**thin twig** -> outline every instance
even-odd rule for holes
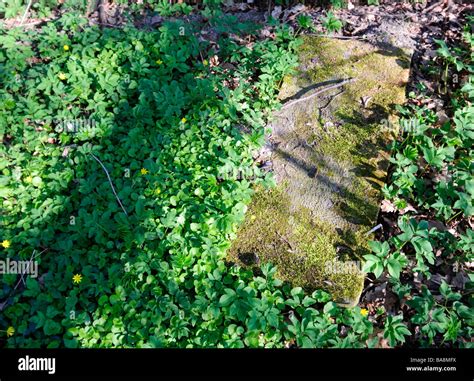
[[[332,35],[322,34],[308,33],[310,34],[306,34],[306,35],[314,37],[323,37],[330,38],[347,40],[352,39],[356,39],[365,40],[368,38],[365,36],[348,36]]]
[[[20,279],[16,284],[14,288],[9,293],[7,297],[4,302],[0,303],[0,311],[2,310],[16,290],[22,281],[26,285],[24,280],[23,279],[23,275],[27,273],[29,269],[30,264],[31,264],[33,259],[34,259],[46,251],[48,249],[44,249],[44,250],[36,255],[34,255],[36,250],[33,250],[32,256],[31,256],[25,271],[20,274]]]
[[[322,115],[322,111],[326,109],[331,103],[333,100],[343,93],[344,93],[344,89],[341,90],[341,91],[330,98],[329,100],[323,107],[319,108],[318,107],[319,119],[321,119]]]
[[[382,224],[379,224],[377,225],[366,233],[365,236],[367,236],[381,228],[382,228]]]
[[[329,100],[323,107],[319,108],[320,112],[321,111],[325,109],[331,104],[334,99],[343,93],[344,93],[344,89],[341,90],[341,91],[333,96],[331,96]]]
[[[35,250],[33,250],[33,251],[24,273],[22,272],[20,275],[20,279],[16,286],[21,282],[26,286],[25,280],[23,279],[23,275],[26,274],[29,269],[30,264],[33,259],[35,254]],[[16,287],[15,288],[16,290]]]
[[[117,194],[111,179],[108,171],[104,165],[94,154],[90,153],[89,153],[101,166],[105,172],[107,176],[109,182],[113,192],[119,204],[124,212],[127,217],[128,215],[128,214],[123,205]]]
[[[20,279],[15,287],[13,291],[15,291],[22,280],[24,285],[26,285],[26,284],[23,278],[23,275],[28,273],[29,267],[33,260],[46,251],[48,249],[44,249],[44,250],[36,255],[34,255],[36,250],[33,250],[32,256],[31,256],[26,269],[25,268],[25,272],[20,274]]]
[[[32,4],[32,0],[29,0],[28,4],[24,13],[20,22],[20,26],[22,26],[29,11]]]
[[[277,231],[276,234],[277,232],[277,234],[280,238],[282,240],[289,246],[291,252],[293,252],[293,247],[289,241],[282,235]]]
[[[348,78],[350,79],[345,79],[338,83],[321,89],[321,90],[317,91],[310,95],[287,103],[282,106],[281,110],[285,108],[289,107],[300,102],[308,100],[314,97],[330,90],[333,89],[337,88],[344,85],[348,83],[354,82],[357,78]]]

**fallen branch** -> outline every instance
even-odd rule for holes
[[[440,7],[450,6],[451,4],[451,0],[441,0],[437,2],[436,2],[422,10],[422,13],[425,14],[431,12],[435,8],[439,6]]]
[[[107,24],[107,12],[105,9],[105,7],[104,0],[99,0],[97,4],[98,16],[99,16],[100,24],[103,25]]]
[[[357,79],[355,78],[348,78],[350,79],[345,79],[340,82],[317,91],[310,95],[287,103],[282,106],[281,110],[289,107],[300,102],[308,100],[316,96],[328,91],[342,86],[349,83],[353,82]]]
[[[119,204],[127,217],[128,217],[128,214],[124,207],[115,190],[114,186],[110,177],[109,173],[104,165],[94,154],[90,153],[89,153],[101,166],[105,172],[109,181],[110,185],[115,196]]]
[[[50,21],[51,19],[47,20],[39,20],[35,21],[20,25],[21,26],[25,27],[32,26],[40,24],[44,22]]]

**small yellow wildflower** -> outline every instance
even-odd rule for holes
[[[155,191],[155,194],[158,195],[161,193],[161,189],[159,188],[158,187]]]
[[[181,120],[181,121],[183,124],[186,123],[187,120],[184,116]]]
[[[158,59],[157,61],[156,59],[156,64],[159,65],[160,65],[164,62],[162,60]]]
[[[11,246],[11,242],[8,240],[4,240],[1,242],[1,246],[3,246],[5,248],[9,248]]]
[[[364,317],[368,315],[369,311],[367,309],[363,308],[362,308],[360,312],[363,317],[364,315]]]
[[[15,331],[14,327],[10,326],[9,326],[6,331],[7,337],[10,337],[14,335]]]
[[[27,183],[31,183],[32,181],[32,176],[28,176],[23,180]]]
[[[70,49],[68,45],[64,45],[63,47],[64,51],[69,51],[69,49]]]
[[[66,76],[63,72],[60,72],[58,75],[59,79],[62,80],[66,80],[67,77]]]
[[[250,220],[252,221],[256,220],[256,216],[255,215],[251,215]]]
[[[144,175],[148,174],[148,170],[144,168],[143,167],[140,171],[141,174]]]
[[[81,283],[82,279],[83,278],[81,274],[76,274],[72,277],[73,283],[77,284]]]
[[[207,60],[203,60],[203,64],[204,66],[208,66],[208,61]]]

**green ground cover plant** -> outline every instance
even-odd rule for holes
[[[444,281],[437,290],[414,286],[404,275],[431,275],[442,247],[441,258],[454,268],[472,260],[474,234],[461,223],[458,237],[408,215],[399,218],[400,233],[388,241],[371,243],[373,253],[366,256],[366,270],[377,276],[388,276],[399,298],[410,308],[398,315],[377,314],[382,320],[369,319],[367,309],[356,308],[340,308],[324,290],[306,290],[283,283],[275,277],[276,268],[269,263],[252,272],[225,261],[226,254],[256,186],[271,186],[274,180],[255,165],[254,156],[264,142],[265,127],[272,110],[278,107],[277,95],[281,78],[295,66],[298,41],[287,26],[275,25],[267,40],[253,39],[254,27],[219,14],[209,1],[208,20],[219,32],[215,42],[199,37],[203,24],[167,21],[157,30],[141,30],[131,26],[108,28],[90,27],[81,15],[71,12],[34,30],[0,28],[0,146],[1,259],[39,262],[38,278],[3,274],[0,289],[0,346],[13,347],[376,347],[383,336],[390,346],[404,345],[413,337],[416,345],[469,346],[472,333],[472,298],[468,290],[457,291]],[[416,115],[393,150],[395,171],[385,194],[401,209],[409,203],[429,211],[442,222],[472,216],[472,164],[473,89],[471,78],[454,97],[454,118],[441,124],[428,109],[399,110],[403,116]],[[458,50],[440,43],[440,55],[449,69],[472,74],[472,58],[466,45]],[[173,14],[187,10],[162,6],[161,12]],[[439,183],[428,181],[428,174],[441,173]],[[309,20],[300,19],[301,28],[309,28]],[[472,45],[472,35],[466,32],[466,43]]]
[[[266,264],[259,275],[225,263],[224,256],[253,192],[252,185],[272,183],[254,164],[252,155],[263,143],[265,121],[276,104],[279,80],[295,65],[297,41],[286,27],[275,27],[275,38],[256,42],[248,48],[221,34],[217,46],[198,39],[190,25],[172,21],[153,32],[127,27],[120,29],[102,29],[85,26],[85,20],[71,13],[33,33],[17,29],[3,30],[0,39],[1,98],[0,134],[4,143],[1,149],[2,257],[27,261],[33,258],[39,263],[39,276],[18,285],[17,275],[6,275],[0,291],[2,344],[11,347],[177,347],[338,346],[362,345],[372,328],[359,309],[349,310],[338,308],[322,290],[307,294],[300,288],[291,288],[274,278],[275,268]],[[350,326],[348,336],[340,338],[338,333],[341,325]]]
[[[408,305],[407,317],[411,325],[420,329],[419,344],[423,346],[440,345],[450,342],[460,346],[472,346],[470,339],[473,335],[473,306],[472,289],[474,276],[467,265],[473,260],[474,246],[474,232],[467,222],[474,215],[474,150],[474,113],[472,85],[474,77],[473,54],[474,40],[470,29],[466,26],[461,46],[449,47],[444,40],[436,40],[445,80],[454,79],[454,84],[462,76],[467,80],[451,94],[452,118],[442,118],[427,107],[412,105],[400,108],[402,136],[392,147],[392,157],[393,171],[391,184],[384,186],[383,191],[387,199],[392,201],[396,209],[402,210],[410,206],[408,213],[399,217],[397,226],[400,233],[383,242],[371,241],[372,254],[367,254],[364,269],[379,278],[384,272],[390,277],[400,301]],[[432,293],[425,284],[417,285],[415,278],[429,281],[444,267],[442,272],[455,274],[461,272],[468,275],[469,280],[463,288],[455,290],[443,279]],[[403,336],[393,336],[392,340],[403,342]]]

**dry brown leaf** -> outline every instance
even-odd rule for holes
[[[415,213],[417,213],[417,210],[410,204],[407,205],[407,206],[399,211],[401,215],[405,214],[411,211]]]
[[[395,206],[391,201],[387,200],[384,199],[381,204],[380,210],[381,208],[382,212],[388,213],[392,213],[396,211],[396,207]]]
[[[209,61],[209,66],[211,67],[215,67],[219,65],[219,59],[217,55],[215,55],[211,57]]]

